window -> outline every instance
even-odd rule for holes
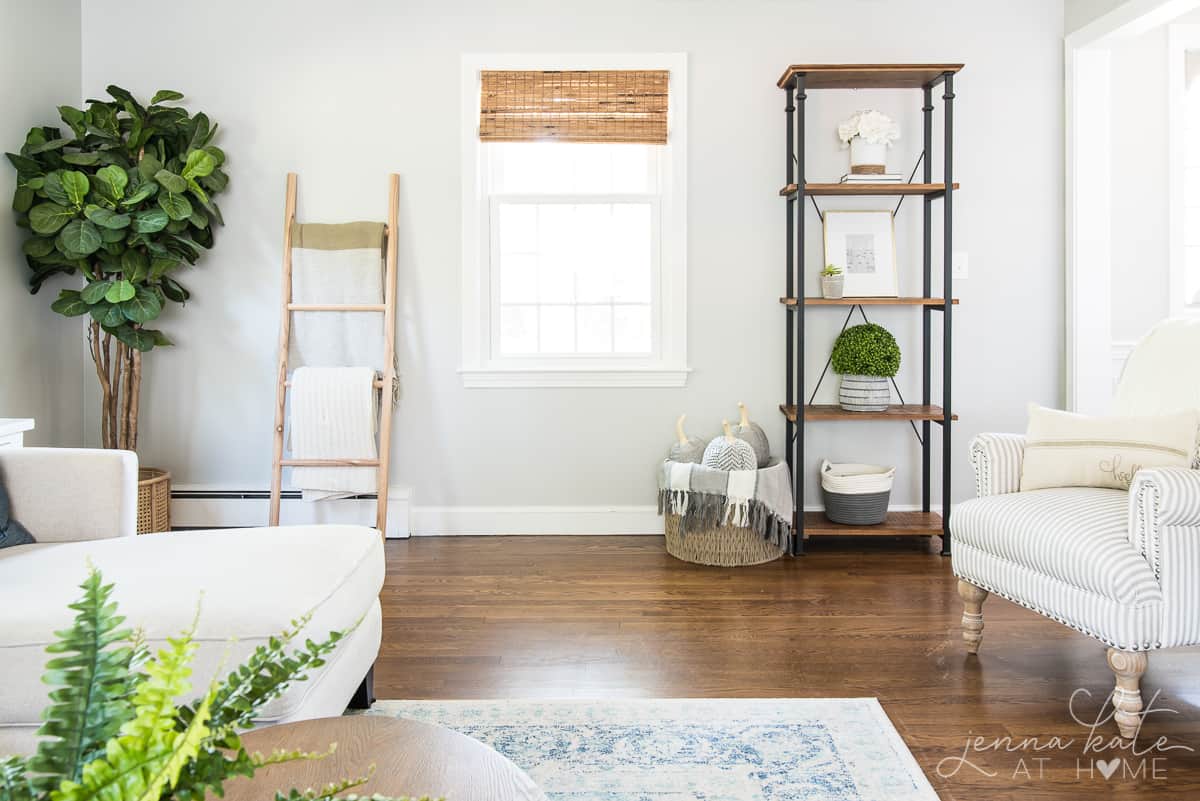
[[[1169,66],[1170,105],[1169,114],[1170,163],[1169,167],[1171,248],[1170,309],[1172,314],[1200,314],[1200,25],[1174,25],[1170,27]]]
[[[682,95],[684,78],[681,57],[636,59],[620,64],[598,60],[548,66],[509,58],[472,57],[464,60],[464,240],[463,377],[465,386],[683,386],[687,373],[684,346],[685,317]],[[549,139],[526,140],[503,126],[529,124],[485,118],[479,129],[481,73],[498,70],[669,70],[669,118],[665,144],[599,140],[590,126],[581,134],[556,119]],[[523,99],[514,105],[523,111],[530,101]],[[485,125],[491,138],[479,139]],[[640,129],[634,138],[650,138]]]

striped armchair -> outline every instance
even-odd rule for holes
[[[970,446],[979,497],[956,506],[951,522],[954,545],[952,563],[963,605],[963,636],[968,652],[977,654],[983,630],[982,604],[992,592],[1107,644],[1107,661],[1117,680],[1112,700],[1121,736],[1135,737],[1143,708],[1140,685],[1149,650],[1200,644],[1200,469],[1144,469],[1137,472],[1128,491],[1091,488],[1061,488],[1019,492],[1025,437],[1011,434],[982,434]],[[1156,327],[1132,352],[1119,382],[1115,406],[1118,414],[1158,414],[1200,407],[1200,321],[1169,320]]]

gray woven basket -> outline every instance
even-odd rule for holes
[[[710,566],[733,567],[756,565],[772,561],[783,556],[787,549],[774,545],[750,528],[727,526],[692,529],[684,534],[680,532],[680,517],[673,514],[665,514],[665,539],[667,552],[674,557],[687,562]]]
[[[890,495],[890,491],[862,494],[847,494],[831,492],[822,488],[826,517],[833,522],[848,525],[860,526],[882,524],[886,519]]]

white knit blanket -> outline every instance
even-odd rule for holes
[[[375,369],[370,367],[301,367],[293,373],[291,394],[291,455],[297,459],[377,459]],[[377,468],[352,466],[292,467],[291,484],[302,490],[305,501],[323,500],[377,492]]]

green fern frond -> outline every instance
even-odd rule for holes
[[[276,749],[266,756],[259,752],[251,753],[251,758],[256,768],[258,768],[295,761],[312,761],[325,759],[336,752],[336,744],[332,744],[326,751],[321,752],[297,750]]]
[[[134,717],[122,726],[121,735],[108,741],[104,756],[85,765],[79,781],[66,780],[50,794],[50,801],[158,801],[164,792],[173,789],[184,767],[196,758],[209,734],[210,705],[215,688],[199,704],[188,726],[182,732],[176,729],[177,710],[172,699],[190,689],[191,660],[197,647],[192,638],[193,628],[180,637],[168,639],[168,643],[146,667],[144,679],[136,685],[132,699]]]
[[[55,787],[64,779],[79,780],[83,766],[101,752],[104,745],[133,714],[128,702],[133,682],[130,666],[135,656],[135,649],[127,646],[111,647],[130,639],[130,631],[121,627],[125,619],[117,613],[117,605],[111,601],[112,585],[103,584],[100,572],[93,568],[81,586],[84,595],[69,607],[77,612],[72,628],[55,633],[58,640],[46,649],[50,654],[62,654],[48,661],[42,681],[58,688],[49,693],[51,703],[42,714],[45,721],[38,731],[43,737],[28,765],[35,790],[45,792]]]
[[[18,757],[12,756],[0,758],[0,801],[31,801],[34,797],[34,792],[28,778],[26,761]]]

